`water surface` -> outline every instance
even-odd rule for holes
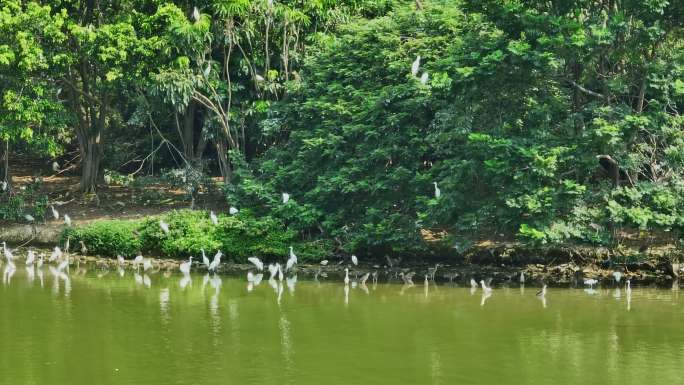
[[[346,288],[342,282],[287,282],[270,284],[267,280],[249,288],[246,280],[192,276],[190,281],[179,276],[136,275],[128,269],[122,278],[116,271],[71,272],[70,276],[54,276],[46,267],[29,275],[22,266],[9,278],[6,274],[0,287],[0,384],[462,384],[679,384],[684,366],[684,310],[678,291],[634,288],[629,296],[624,289],[606,288],[590,293],[581,289],[549,289],[545,302],[535,296],[536,288],[495,289],[490,297],[458,287],[382,284]]]

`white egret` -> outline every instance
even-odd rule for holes
[[[55,220],[59,219],[59,212],[55,209],[53,205],[50,206],[52,214],[52,215]]]
[[[143,271],[145,272],[152,268],[152,260],[148,258],[143,261]]]
[[[51,255],[48,259],[48,262],[53,262],[61,258],[63,254],[61,250],[58,246],[55,246]]]
[[[212,261],[209,266],[209,271],[214,272],[216,271],[220,263],[222,255],[222,252],[219,250]]]
[[[144,259],[142,255],[137,255],[133,261],[133,264],[137,266],[135,267],[138,268],[138,266],[144,262]]]
[[[519,280],[521,284],[524,284],[525,283],[525,279],[524,272],[521,271],[520,273],[520,277]]]
[[[413,76],[416,76],[418,73],[420,66],[421,57],[419,56],[417,56],[417,57],[412,64],[411,68],[411,72]]]
[[[344,280],[345,286],[349,284],[350,280],[349,276],[349,272],[348,268],[345,268],[345,275]]]
[[[441,196],[441,191],[438,186],[437,182],[433,182],[434,186],[434,195],[436,199],[439,199]]]
[[[83,241],[79,241],[79,243],[81,247],[81,253],[82,255],[86,255],[87,253],[87,248],[84,242]]]
[[[55,172],[59,172],[60,170],[60,164],[59,166],[58,162],[54,161],[52,164],[52,170]]]
[[[429,79],[429,77],[428,72],[424,72],[421,76],[420,78],[420,82],[422,85],[426,85]]]
[[[328,260],[322,260],[321,262],[320,260],[320,265],[322,266],[326,266],[328,264]]]
[[[236,215],[239,211],[238,209],[232,206],[229,209],[229,214],[232,215]]]
[[[259,258],[255,257],[251,257],[247,259],[250,262],[256,267],[258,271],[263,271],[264,265],[262,261]]]
[[[289,193],[282,192],[282,200],[283,204],[287,204],[290,198],[290,197]]]
[[[204,265],[208,268],[210,267],[210,261],[206,256],[204,249],[201,249],[202,257],[202,261]]]
[[[71,223],[72,224],[70,216],[68,214],[64,214],[64,223],[65,223],[67,227],[71,227]]]
[[[478,287],[478,285],[476,281],[472,278],[471,277],[470,284],[471,288],[473,288],[477,289]]]
[[[123,256],[119,255],[117,255],[117,259],[119,266],[123,267],[125,263],[125,260]]]
[[[32,216],[28,214],[25,214],[24,217],[25,218],[27,222],[34,222],[35,220],[36,219]]]
[[[268,266],[268,270],[270,274],[269,280],[274,279],[274,278],[278,272],[278,268],[276,264],[269,264]]]
[[[32,266],[35,260],[35,255],[32,249],[29,249],[27,253],[26,262],[26,266]]]
[[[546,294],[547,289],[547,285],[545,284],[543,284],[543,286],[541,290],[536,293],[536,296],[544,297]]]
[[[200,21],[200,13],[197,7],[193,7],[192,18],[193,22],[197,23],[198,22]]]
[[[277,262],[278,274],[278,280],[281,281],[283,280],[283,273],[281,265],[278,263]]]
[[[614,271],[612,274],[617,284],[618,283],[620,282],[622,277],[622,273],[619,271]]]
[[[191,256],[187,262],[184,262],[180,264],[179,268],[181,272],[185,275],[187,275],[190,273],[192,261],[193,257]]]
[[[356,266],[357,264],[358,266],[358,257],[357,259],[356,255],[352,255],[351,258],[352,263]]]
[[[584,280],[584,285],[588,285],[589,287],[593,289],[593,286],[597,284],[599,282],[595,279],[588,279]]]
[[[1,189],[3,192],[7,190],[8,186],[8,183],[7,182],[3,180],[0,184]]]
[[[161,219],[160,218],[159,223],[160,227],[164,234],[168,235],[169,233],[169,225]]]
[[[486,284],[484,280],[480,280],[480,284],[483,291],[489,293],[492,291],[491,287]]]
[[[11,262],[13,258],[13,254],[12,253],[6,246],[6,242],[4,241],[2,242],[3,248],[3,253],[5,258],[10,262]]]
[[[43,266],[44,260],[43,261],[43,257],[42,253],[39,257],[39,258],[36,264],[36,267],[39,269]]]
[[[255,78],[257,82],[262,82],[266,79],[264,77],[259,74],[255,74]]]
[[[360,285],[365,285],[366,282],[370,276],[370,272],[368,272],[362,276],[359,280]]]
[[[218,225],[218,218],[214,211],[211,211],[210,214],[210,218],[213,225]]]
[[[403,281],[405,285],[408,285],[413,286],[414,284],[412,280],[412,278],[415,274],[415,272],[410,272],[405,274],[404,272],[401,272],[399,275]]]
[[[296,254],[293,252],[293,248],[294,247],[290,246],[289,258],[286,263],[286,271],[288,271],[296,265],[298,261],[297,258]]]
[[[57,271],[60,272],[61,272],[66,269],[69,265],[69,257],[67,256],[57,267]]]

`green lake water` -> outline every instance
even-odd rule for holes
[[[302,281],[270,285],[267,280],[249,288],[246,279],[192,277],[191,282],[176,275],[166,278],[159,274],[137,277],[129,269],[122,278],[117,272],[77,274],[72,267],[70,277],[53,275],[46,267],[30,276],[22,266],[10,277],[4,275],[0,290],[0,384],[479,384],[684,384],[684,307],[676,290],[634,288],[629,296],[624,289],[602,288],[591,294],[582,289],[549,289],[545,302],[535,296],[536,288],[496,288],[488,299],[463,287],[430,286],[426,289],[422,282],[411,288],[385,283],[345,289],[344,283]]]

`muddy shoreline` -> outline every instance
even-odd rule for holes
[[[440,284],[468,285],[471,278],[478,280],[491,278],[494,285],[519,285],[521,272],[525,277],[525,284],[538,287],[544,283],[553,286],[582,286],[585,279],[596,279],[601,284],[616,285],[614,273],[619,272],[623,281],[629,279],[633,284],[669,286],[684,273],[684,264],[674,263],[678,258],[671,255],[653,254],[632,258],[616,254],[607,248],[582,246],[531,247],[513,243],[503,243],[469,250],[464,255],[445,257],[429,256],[420,261],[413,260],[402,262],[395,261],[394,266],[390,268],[388,260],[363,258],[359,266],[354,266],[348,258],[332,256],[327,267],[316,264],[299,264],[298,275],[302,278],[316,278],[328,280],[341,280],[344,275],[344,269],[349,267],[352,278],[377,271],[380,282],[403,282],[399,277],[399,273],[414,273],[413,283],[423,283],[425,275],[432,275],[430,270],[439,264],[433,280]],[[11,225],[3,224],[0,230],[0,241],[6,241],[11,248],[20,247],[15,254],[23,258],[29,246],[49,255],[49,250],[57,244],[64,226],[56,224],[15,224]],[[238,276],[254,270],[254,266],[226,261],[220,267],[219,274]],[[115,268],[115,259],[80,255],[73,255],[102,269]],[[164,271],[177,271],[178,259],[154,258],[155,266]],[[192,270],[202,272],[205,267],[195,261]],[[278,262],[284,263],[284,259],[279,261],[264,260],[265,264]]]

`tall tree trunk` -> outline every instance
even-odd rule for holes
[[[232,172],[228,158],[228,147],[224,138],[221,137],[216,140],[216,144],[219,163],[220,172],[225,184],[229,184],[232,178]]]
[[[196,102],[190,102],[184,114],[183,119],[183,132],[184,156],[189,160],[195,160],[194,134],[194,130],[195,128],[194,124],[196,107]]]
[[[0,182],[6,182],[7,184],[6,189],[9,190],[12,184],[10,172],[9,167],[9,155],[10,157],[9,148],[9,142],[0,141]]]
[[[99,174],[99,170],[101,159],[101,154],[102,148],[99,137],[85,138],[85,146],[81,148],[82,163],[81,166],[82,170],[80,187],[82,192],[87,193],[95,193],[96,191]]]

